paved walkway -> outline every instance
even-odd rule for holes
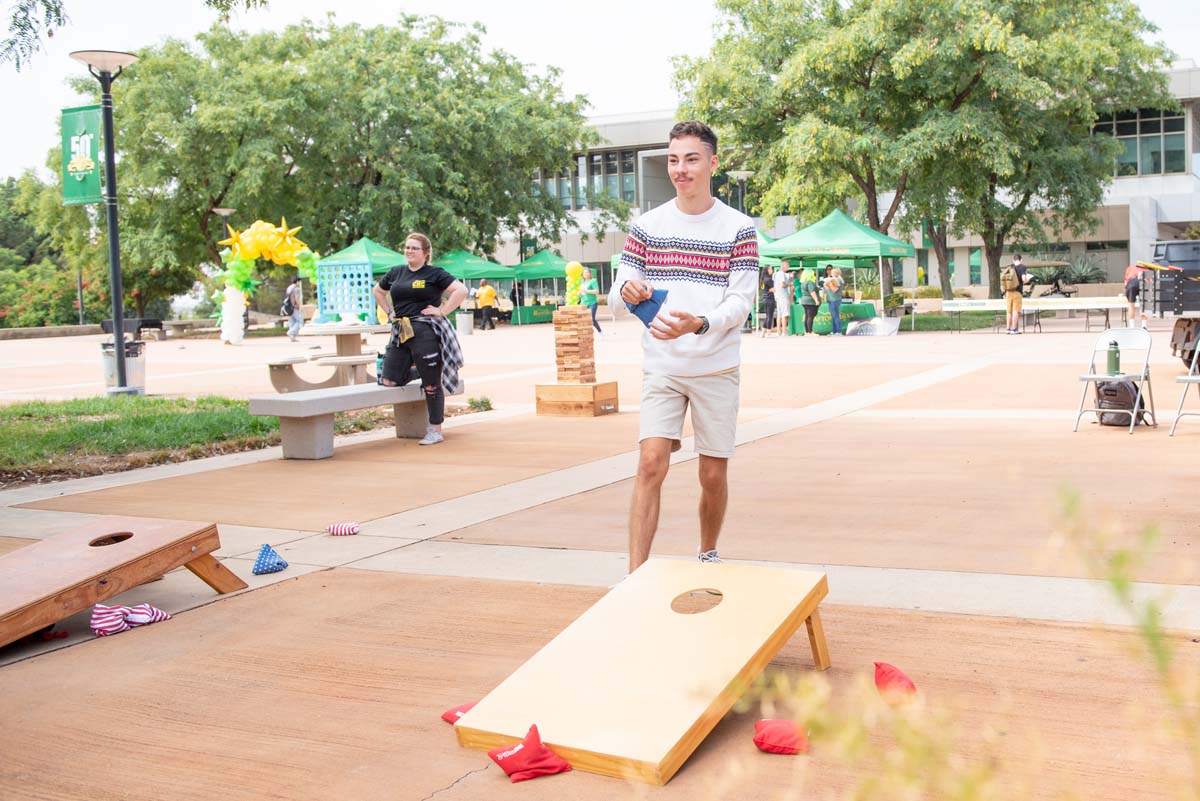
[[[184,569],[116,598],[185,613],[172,622],[101,640],[89,636],[86,612],[65,621],[66,640],[0,649],[0,720],[0,746],[19,775],[47,777],[38,784],[0,771],[0,796],[73,798],[84,785],[125,798],[205,798],[220,790],[245,799],[278,791],[294,798],[482,798],[510,790],[478,754],[458,750],[436,716],[442,709],[485,693],[625,573],[625,522],[635,469],[640,356],[636,324],[623,321],[597,347],[600,379],[619,381],[622,414],[593,420],[534,417],[532,384],[553,380],[549,327],[504,328],[465,339],[469,396],[489,396],[496,410],[448,420],[446,444],[422,449],[383,430],[340,438],[332,460],[283,461],[278,448],[0,492],[0,554],[104,513],[210,519],[219,523],[223,547],[217,555],[251,586],[220,598]],[[1144,717],[1168,714],[1143,660],[1130,657],[1132,635],[1091,625],[1125,626],[1131,620],[1082,557],[1107,557],[1151,523],[1160,529],[1133,594],[1158,601],[1187,670],[1200,670],[1200,574],[1193,480],[1200,423],[1184,421],[1176,438],[1167,437],[1181,363],[1167,352],[1169,329],[1156,322],[1154,372],[1161,427],[1129,433],[1088,423],[1071,433],[1081,371],[1098,333],[1083,333],[1081,320],[1061,320],[1039,335],[914,334],[878,339],[745,337],[737,455],[731,464],[731,503],[720,547],[727,559],[828,573],[830,592],[824,615],[835,665],[828,675],[837,692],[850,692],[876,658],[903,664],[929,696],[954,700],[966,731],[1005,731],[1011,764],[1035,764],[1039,753],[1055,754],[1055,764],[1036,768],[1042,794],[1071,790],[1093,798],[1166,797],[1177,755],[1165,749],[1110,748],[1130,724],[1116,699],[1138,698]],[[271,391],[264,362],[311,346],[280,339],[252,339],[239,349],[208,340],[150,342],[147,386],[153,393],[246,395]],[[680,797],[763,798],[805,786],[789,763],[758,761],[748,745],[749,714],[731,713],[663,793]],[[0,401],[97,394],[99,366],[94,338],[0,342]],[[692,559],[696,548],[696,457],[687,439],[666,482],[655,556]],[[520,787],[534,798],[645,796],[644,790],[582,775]],[[805,797],[836,798],[849,791],[857,775],[814,758]],[[93,730],[115,731],[149,760],[136,774],[115,770]],[[1086,543],[1069,544],[1058,517],[1063,486],[1073,487],[1084,501]],[[254,577],[249,570],[262,543],[274,546],[292,565],[282,573]],[[774,663],[781,670],[808,671],[807,643],[800,637]],[[324,525],[347,518],[364,523],[358,537],[328,537]],[[56,771],[45,759],[67,738],[70,768]],[[395,771],[423,753],[417,778]],[[222,765],[251,776],[232,784]]]
[[[1144,523],[1157,522],[1165,534],[1150,559],[1138,596],[1162,599],[1167,626],[1200,631],[1200,592],[1195,571],[1196,535],[1188,483],[1199,426],[1168,439],[1164,428],[1129,434],[1088,424],[1077,435],[1070,432],[1079,372],[1095,335],[1069,330],[1013,338],[981,332],[860,339],[745,337],[742,412],[732,476],[732,500],[721,548],[729,559],[822,568],[830,574],[831,602],[856,605],[1077,622],[1126,623],[1128,616],[1055,533],[1056,493],[1062,484],[1079,488],[1098,524],[1116,524],[1128,538]],[[595,420],[547,419],[531,415],[532,383],[550,379],[549,370],[523,360],[549,353],[549,328],[534,326],[480,333],[466,339],[469,389],[493,397],[497,411],[451,420],[446,445],[423,450],[381,431],[342,439],[334,459],[313,463],[281,461],[277,448],[0,493],[0,534],[31,540],[69,528],[81,515],[113,513],[218,520],[230,565],[245,575],[257,546],[269,541],[300,571],[336,567],[606,587],[624,572],[624,521],[636,463],[637,327],[623,320],[598,345],[601,378],[620,380],[624,414]],[[264,359],[296,345],[281,339],[256,339],[237,349],[209,340],[151,342],[149,385],[175,383],[179,391],[219,390],[226,381],[244,393],[265,391]],[[689,439],[672,459],[656,553],[681,558],[694,551],[695,456]],[[75,339],[3,343],[22,352],[7,364],[10,395],[68,393],[95,385],[71,381],[39,391],[30,361],[40,357],[71,366],[67,351],[90,343]],[[1166,354],[1167,329],[1158,323],[1155,373],[1162,419],[1169,420],[1178,361]],[[153,593],[175,609],[211,600],[182,574]],[[321,534],[326,523],[359,519],[364,532],[354,539]],[[410,471],[423,476],[421,496],[394,491]],[[1113,476],[1135,468],[1137,489],[1133,498]],[[296,575],[294,571],[257,580],[256,586]],[[8,649],[4,658],[18,658],[35,650]]]

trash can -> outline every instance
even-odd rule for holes
[[[455,318],[457,332],[459,336],[466,336],[473,334],[474,324],[474,316],[472,310],[463,310],[461,309],[456,312]]]
[[[138,394],[144,394],[145,386],[145,343],[141,340],[124,341],[125,358],[126,387]],[[114,342],[101,342],[102,360],[106,389],[112,389],[117,387],[117,377],[115,347]]]

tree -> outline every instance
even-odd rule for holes
[[[428,231],[437,251],[466,246],[490,254],[500,233],[522,229],[544,239],[556,239],[575,222],[556,199],[537,190],[531,176],[571,170],[573,153],[596,138],[583,116],[583,97],[564,98],[556,71],[539,76],[504,52],[484,53],[479,29],[411,15],[388,27],[303,23],[278,33],[240,34],[218,24],[199,38],[197,48],[175,40],[147,50],[114,87],[119,149],[123,263],[169,272],[217,262],[217,241],[224,236],[215,208],[236,207],[235,226],[282,217],[305,228],[299,236],[320,253],[343,248],[365,235],[387,244],[399,244],[411,230]],[[95,84],[79,78],[77,89],[95,93]]]
[[[22,66],[22,59],[26,60],[41,48],[43,38],[50,38],[69,21],[63,0],[15,0],[11,5],[8,37],[0,40],[0,64],[11,60],[18,73]],[[207,6],[214,9],[224,18],[240,7],[248,9],[267,6],[267,0],[204,0]]]
[[[1090,124],[1105,110],[1168,102],[1161,67],[1166,51],[1138,38],[1151,28],[1130,1],[1113,0],[1087,5],[1064,0],[855,0],[847,4],[801,0],[722,0],[726,28],[707,58],[679,62],[677,78],[695,112],[717,123],[754,170],[764,216],[793,212],[811,220],[851,198],[862,199],[867,224],[882,232],[893,222],[909,233],[932,219],[934,243],[946,275],[945,238],[949,231],[976,230],[988,242],[990,280],[998,293],[998,260],[1005,239],[1015,232],[1034,229],[1047,211],[1066,227],[1083,225],[1102,195],[1105,167],[1111,177],[1111,146],[1091,139]]]
[[[1000,297],[1000,259],[1007,241],[1048,241],[1047,229],[1077,235],[1095,226],[1095,212],[1111,179],[1118,144],[1109,137],[1093,135],[1092,127],[1099,115],[1142,107],[1170,108],[1178,105],[1168,92],[1164,65],[1170,54],[1163,46],[1145,43],[1143,35],[1154,30],[1133,3],[1120,0],[1085,5],[1063,0],[1059,2],[1018,4],[1005,20],[1012,38],[1024,40],[1037,57],[997,59],[984,76],[988,91],[973,98],[968,111],[977,121],[980,135],[951,151],[941,175],[959,198],[954,211],[955,225],[977,232],[983,240],[991,297]]]

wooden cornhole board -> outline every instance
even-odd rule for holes
[[[490,749],[521,741],[535,722],[545,744],[580,770],[661,785],[667,783],[738,698],[802,624],[807,624],[816,667],[824,669],[830,665],[817,607],[828,591],[824,573],[676,560],[651,560],[621,582],[466,713],[455,725],[459,744],[471,748]],[[716,600],[703,589],[718,589],[721,601],[708,610],[688,615],[673,611],[673,601]]]
[[[221,547],[217,527],[212,523],[124,517],[105,517],[81,524],[78,529],[46,539],[0,557],[0,645],[8,644],[120,593],[157,578],[182,565],[220,594],[245,588],[246,584],[210,554]]]

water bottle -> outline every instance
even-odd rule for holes
[[[1120,373],[1120,356],[1119,343],[1114,340],[1109,343],[1107,351],[1107,372],[1111,375],[1115,375]]]

